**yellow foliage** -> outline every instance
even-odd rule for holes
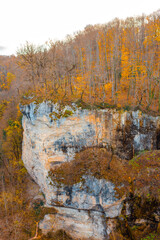
[[[108,83],[104,85],[104,87],[106,91],[110,91],[112,87],[112,83]]]
[[[21,115],[22,117],[22,114],[20,110],[19,103],[17,106],[17,117],[18,119]]]
[[[8,90],[9,89],[11,84],[14,79],[15,81],[16,76],[15,78],[15,75],[9,72],[8,71],[6,78],[3,78],[3,80],[1,79],[2,82],[1,85],[0,84],[2,90]]]

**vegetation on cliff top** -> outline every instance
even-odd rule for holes
[[[30,82],[32,93],[35,99],[38,98],[45,100],[49,99],[55,102],[66,100],[73,102],[79,99],[90,105],[97,104],[112,106],[123,107],[127,109],[131,108],[133,109],[138,108],[148,111],[153,111],[157,113],[160,111],[159,84],[160,82],[160,40],[159,31],[160,20],[158,12],[156,14],[134,18],[128,18],[124,21],[116,19],[106,25],[90,26],[86,27],[84,31],[77,34],[72,38],[68,38],[67,42],[50,42],[47,46],[39,47],[27,43],[23,48],[18,51],[17,61],[26,78]],[[24,104],[30,102],[23,99]]]

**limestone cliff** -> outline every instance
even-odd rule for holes
[[[23,137],[23,148],[22,155],[23,161],[28,171],[33,178],[39,185],[45,195],[47,206],[56,206],[58,213],[55,221],[55,216],[47,215],[40,226],[44,232],[52,229],[53,221],[55,229],[63,228],[70,232],[75,237],[81,238],[104,239],[109,233],[110,229],[106,225],[105,217],[113,218],[121,214],[123,199],[118,199],[115,194],[114,185],[112,182],[86,175],[82,176],[83,181],[70,186],[62,185],[58,187],[50,178],[48,174],[51,168],[55,168],[65,162],[74,160],[75,153],[87,148],[95,146],[102,147],[110,149],[114,149],[114,153],[125,159],[130,159],[134,153],[146,149],[154,149],[159,148],[159,126],[160,122],[158,117],[154,118],[138,111],[134,112],[122,112],[114,110],[92,110],[80,109],[75,106],[66,106],[62,111],[57,104],[52,104],[48,102],[44,102],[39,105],[32,103],[29,105],[21,106],[21,110],[23,114],[23,126],[24,130]]]

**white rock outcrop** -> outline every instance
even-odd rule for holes
[[[55,229],[64,228],[75,237],[98,239],[105,239],[107,232],[107,228],[106,223],[103,219],[107,217],[113,218],[117,216],[121,213],[122,205],[124,199],[116,199],[115,192],[113,183],[101,179],[99,180],[90,176],[83,176],[83,183],[78,183],[72,186],[63,186],[59,187],[51,181],[48,175],[50,169],[67,161],[73,160],[76,152],[80,151],[85,148],[94,146],[98,146],[110,148],[112,146],[120,157],[128,159],[134,154],[132,152],[147,149],[153,149],[159,146],[160,135],[159,126],[159,118],[148,116],[139,112],[120,112],[113,110],[81,110],[74,106],[70,106],[66,107],[61,111],[58,105],[47,102],[43,102],[37,106],[34,102],[29,105],[21,106],[21,110],[23,114],[23,129],[24,127],[22,158],[25,165],[32,178],[37,182],[45,195],[46,201],[46,205],[50,207],[55,206],[58,211]],[[52,223],[56,217],[51,215],[46,215],[40,225],[43,232],[52,230]],[[56,118],[53,113],[63,113],[66,109],[72,113],[68,117]]]

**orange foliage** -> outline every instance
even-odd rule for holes
[[[44,87],[44,94],[51,90],[53,95],[60,99],[67,98],[71,100],[80,98],[90,103],[108,103],[124,107],[129,104],[131,108],[139,107],[144,110],[160,111],[160,26],[160,18],[158,12],[146,17],[128,18],[124,21],[116,19],[108,24],[104,25],[87,26],[84,31],[80,32],[73,37],[68,38],[66,42],[60,42],[50,43],[48,48],[44,47],[38,48],[32,45],[27,44],[18,54],[18,63],[26,74],[26,78],[34,85],[34,89],[38,89]]]

